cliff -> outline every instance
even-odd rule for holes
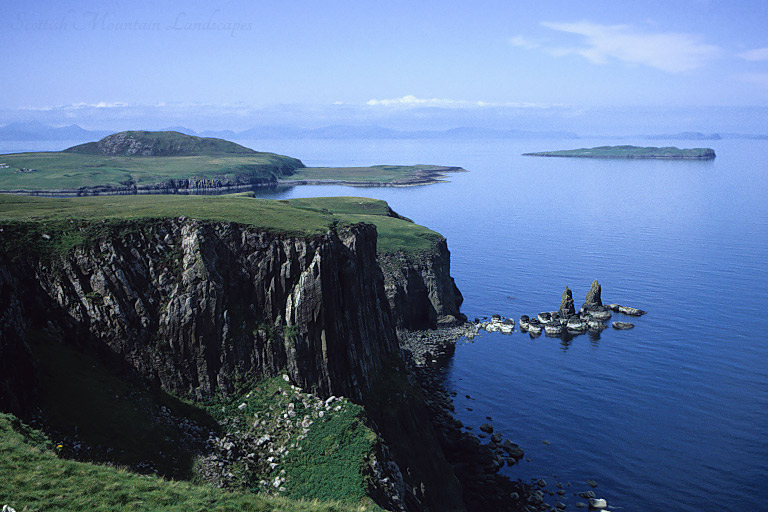
[[[182,396],[209,397],[217,390],[232,391],[235,381],[244,374],[273,375],[284,366],[295,383],[326,395],[361,396],[386,357],[398,351],[383,290],[383,278],[376,261],[376,232],[374,226],[356,225],[304,239],[277,235],[235,224],[202,222],[186,219],[170,219],[143,223],[139,229],[127,222],[113,227],[119,235],[76,250],[53,263],[43,258],[1,266],[8,277],[6,286],[24,291],[15,307],[16,318],[35,318],[47,311],[59,311],[71,324],[49,326],[65,337],[78,333],[106,346],[143,376]],[[11,276],[35,276],[21,281]]]
[[[446,240],[442,239],[436,242],[431,250],[420,252],[397,251],[379,255],[379,262],[383,270],[386,296],[393,313],[396,327],[406,329],[426,329],[457,324],[467,320],[459,309],[464,299],[450,274],[450,255]]]
[[[284,202],[267,202],[241,196],[214,198],[169,198],[162,207],[194,212],[196,217],[129,218],[150,205],[133,198],[41,199],[15,197],[5,201],[0,228],[0,409],[28,415],[35,406],[38,370],[27,344],[32,331],[119,363],[139,379],[179,396],[205,400],[220,395],[237,394],[244,380],[287,373],[292,383],[321,397],[340,394],[365,405],[386,452],[394,458],[378,457],[392,475],[401,475],[395,501],[382,482],[372,484],[372,493],[383,505],[404,504],[404,510],[464,510],[461,487],[445,459],[418,392],[412,391],[399,356],[394,326],[408,323],[400,308],[393,314],[385,288],[385,279],[399,283],[405,275],[425,283],[423,295],[406,286],[397,295],[397,308],[418,304],[421,310],[434,310],[436,319],[452,310],[440,305],[443,300],[458,307],[444,239],[438,252],[409,251],[389,256],[377,249],[377,226],[353,221],[374,219],[381,222],[384,244],[395,222],[403,225],[403,233],[432,233],[399,217],[382,202],[354,200],[356,207],[382,214],[332,216],[327,209],[322,212],[304,200],[301,207]],[[401,265],[420,265],[385,277],[381,267],[394,268]],[[249,223],[216,220],[224,210],[229,218],[256,219]],[[353,202],[343,203],[349,212]]]

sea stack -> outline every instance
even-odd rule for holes
[[[571,290],[566,286],[566,287],[561,297],[560,311],[559,309],[560,316],[567,319],[568,318],[575,314],[575,309],[574,302]]]
[[[590,289],[587,293],[585,302],[582,307],[582,310],[586,311],[601,308],[603,305],[601,299],[601,286],[596,279],[591,285]]]

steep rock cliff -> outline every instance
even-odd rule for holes
[[[78,224],[64,233],[36,225],[30,238],[52,244],[50,251],[40,250],[41,245],[0,255],[0,390],[3,410],[24,408],[35,388],[34,365],[24,338],[35,328],[66,343],[102,348],[145,378],[178,395],[205,398],[234,390],[239,379],[275,374],[285,368],[293,382],[322,396],[345,395],[368,405],[369,416],[394,455],[406,488],[401,498],[406,510],[464,510],[461,488],[443,454],[418,396],[408,393],[409,386],[381,386],[382,378],[404,383],[393,319],[381,267],[388,267],[387,280],[400,284],[412,274],[424,284],[425,293],[416,297],[406,285],[396,305],[400,314],[419,301],[430,319],[457,313],[461,297],[450,278],[447,247],[422,257],[377,255],[375,226],[357,223],[316,235],[290,236],[232,223],[178,219],[96,222],[104,226],[102,235],[61,254],[67,237],[77,238]]]
[[[397,328],[412,329],[434,328],[439,325],[450,325],[467,320],[459,309],[464,299],[450,274],[450,253],[444,238],[429,251],[414,253],[401,251],[379,255],[379,262],[384,273],[385,292],[394,316]]]
[[[10,302],[6,323],[40,314],[46,303],[64,312],[79,334],[100,342],[146,377],[175,393],[206,398],[219,389],[225,392],[246,375],[272,375],[285,366],[295,383],[320,393],[360,397],[384,358],[397,350],[379,268],[376,262],[376,232],[374,226],[356,225],[308,238],[289,237],[227,223],[205,223],[181,218],[143,223],[139,229],[129,222],[116,228],[118,236],[101,239],[97,245],[81,248],[53,262],[33,258],[4,267],[4,272],[35,277],[36,287],[25,286],[21,303]],[[63,332],[70,327],[56,326]]]

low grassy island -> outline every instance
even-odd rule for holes
[[[20,194],[58,195],[63,196],[148,194],[157,193],[216,193],[248,189],[253,187],[275,185],[281,182],[288,184],[339,184],[365,186],[399,186],[429,184],[439,181],[443,172],[463,170],[459,168],[423,165],[328,168],[307,168],[299,159],[267,152],[260,152],[226,140],[192,136],[176,132],[127,131],[110,135],[98,141],[86,143],[57,152],[35,152],[0,155],[0,192]]]
[[[676,147],[642,147],[627,145],[619,146],[605,146],[567,150],[526,153],[522,156],[562,157],[581,158],[613,158],[636,159],[674,159],[697,160],[710,160],[715,158],[715,150],[708,148],[702,148],[680,149]]]

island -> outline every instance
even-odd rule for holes
[[[224,139],[192,136],[172,131],[126,131],[110,135],[98,141],[78,145],[59,152],[33,152],[0,155],[0,192],[30,195],[63,196],[204,193],[220,193],[246,190],[261,186],[327,184],[359,186],[408,186],[432,184],[441,181],[445,173],[465,171],[459,167],[427,165],[379,165],[368,167],[307,167],[298,159],[273,153],[257,151]]]
[[[672,159],[695,160],[711,160],[715,158],[715,151],[710,148],[698,148],[682,149],[675,147],[643,147],[628,145],[606,146],[568,150],[525,153],[522,156],[560,157],[581,158],[616,159]]]

